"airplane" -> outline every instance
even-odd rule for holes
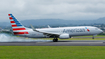
[[[54,38],[53,41],[54,42],[58,42],[58,38],[63,39],[68,39],[74,36],[80,36],[93,35],[92,39],[93,38],[94,40],[94,36],[98,34],[104,32],[102,30],[96,27],[90,26],[83,26],[69,27],[65,27],[53,28],[52,29],[49,25],[48,28],[40,29],[35,29],[31,24],[31,28],[24,27],[12,14],[8,14],[12,28],[14,36],[15,35],[26,37],[33,38]]]

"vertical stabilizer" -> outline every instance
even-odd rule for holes
[[[8,14],[12,28],[14,35],[18,35],[29,34],[26,27],[23,26],[12,14]]]

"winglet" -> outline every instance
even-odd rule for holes
[[[31,27],[33,30],[34,31],[40,32],[38,31],[31,25]]]
[[[48,28],[52,28],[49,26],[48,24]]]
[[[32,29],[35,30],[35,28],[30,24]]]

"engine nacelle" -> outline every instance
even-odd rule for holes
[[[69,39],[69,37],[70,39],[69,34],[62,34],[58,37],[61,39]]]

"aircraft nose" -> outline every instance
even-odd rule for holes
[[[103,33],[103,30],[100,30],[100,33]]]

